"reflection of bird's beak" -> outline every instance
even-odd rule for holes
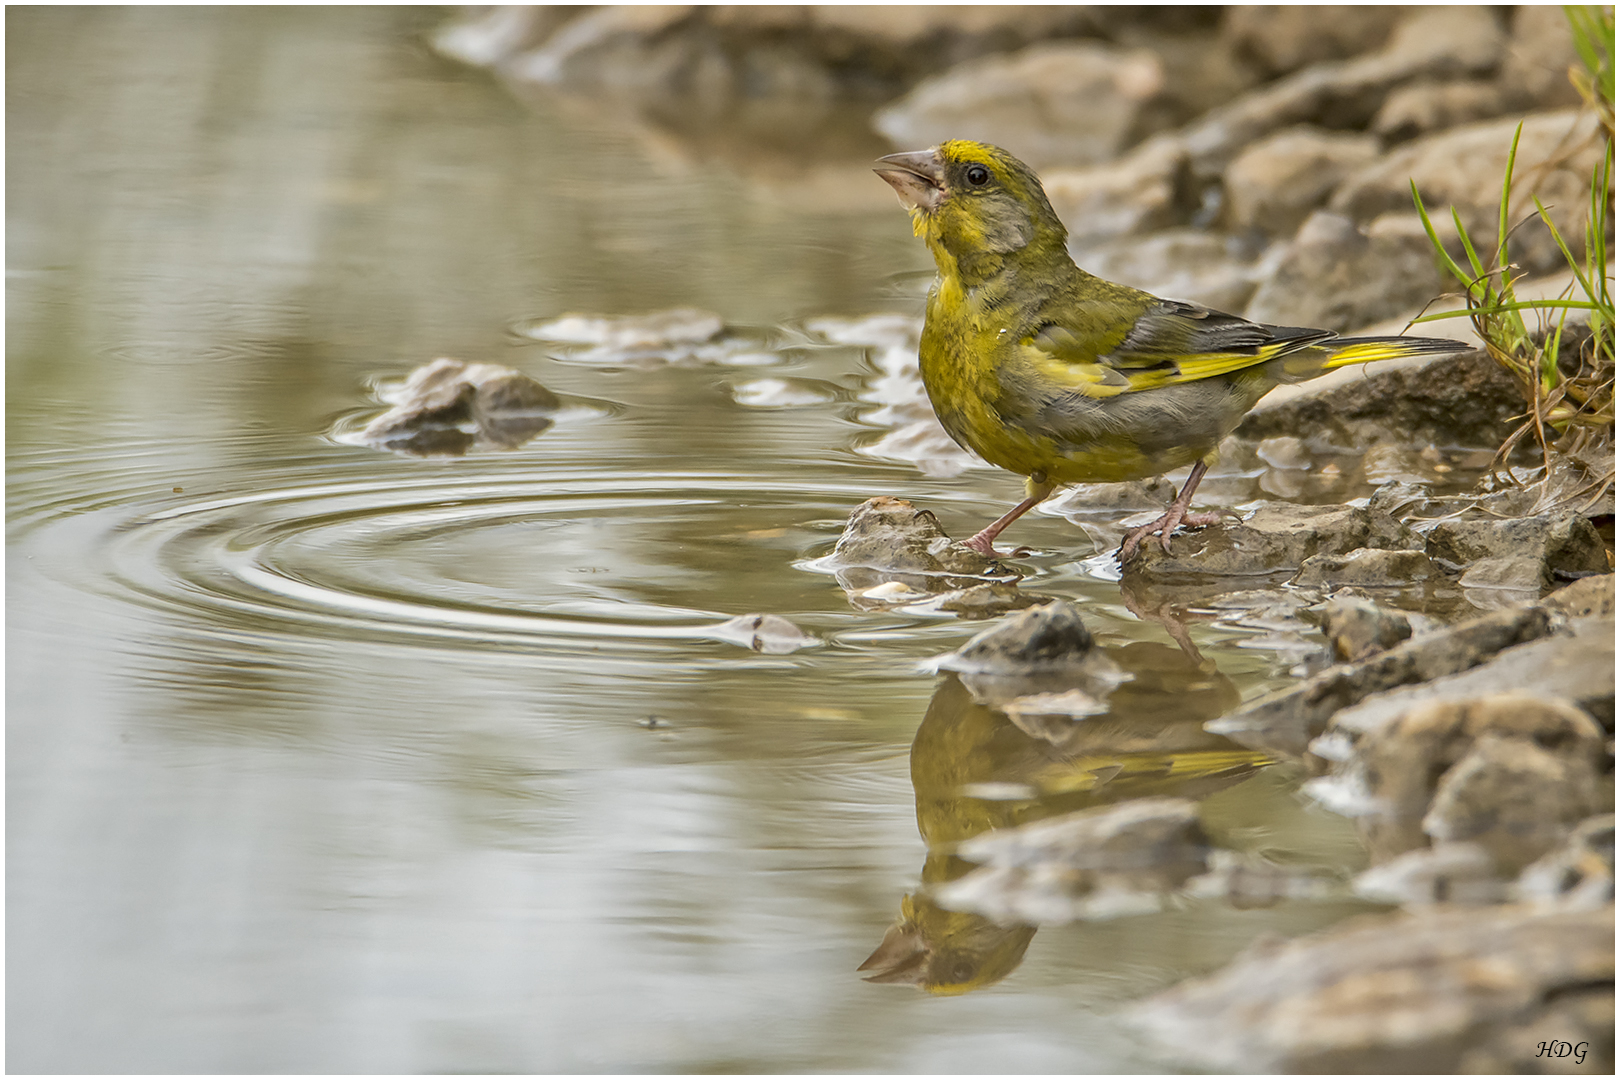
[[[922,984],[927,978],[926,966],[931,951],[920,929],[914,923],[902,922],[890,927],[879,946],[856,970],[863,971],[876,969],[875,974],[866,977],[865,981],[879,983],[899,983]]]
[[[937,150],[929,150],[894,154],[877,159],[886,166],[873,170],[895,189],[903,205],[909,208],[918,208],[930,213],[938,209],[946,194],[943,165]]]

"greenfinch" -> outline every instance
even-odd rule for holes
[[[920,374],[938,418],[952,438],[990,463],[1027,477],[1025,499],[963,543],[988,557],[1004,557],[993,542],[1010,524],[1066,483],[1125,481],[1151,477],[1191,465],[1191,475],[1164,516],[1127,534],[1118,552],[1121,564],[1133,558],[1143,538],[1157,533],[1166,553],[1176,527],[1213,524],[1216,515],[1190,513],[1191,500],[1219,445],[1267,391],[1280,384],[1303,381],[1348,364],[1469,349],[1456,341],[1401,337],[1338,338],[1332,331],[1267,325],[1100,279],[1076,266],[1067,249],[1067,234],[1033,170],[1007,152],[987,144],[955,139],[928,150],[885,156],[875,171],[896,190],[936,262],[937,275],[929,293],[919,351]]]

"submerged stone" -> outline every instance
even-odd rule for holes
[[[775,614],[744,614],[709,629],[710,636],[768,655],[783,655],[822,643],[820,639],[803,631],[790,621]]]

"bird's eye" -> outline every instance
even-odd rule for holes
[[[990,172],[984,165],[974,164],[966,170],[965,177],[970,185],[980,187],[988,183],[990,179]]]

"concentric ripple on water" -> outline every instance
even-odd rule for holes
[[[804,550],[831,541],[836,522],[865,496],[859,476],[841,478],[837,470],[783,469],[780,476],[660,469],[656,462],[630,463],[612,473],[520,454],[425,462],[339,447],[312,448],[278,439],[222,449],[255,460],[223,471],[198,469],[188,478],[152,468],[139,446],[28,460],[28,483],[12,490],[12,542],[43,570],[70,584],[178,615],[209,634],[264,633],[310,638],[367,639],[552,652],[603,648],[666,651],[716,639],[715,625],[745,610],[781,614],[820,634],[855,621],[826,577],[790,571]],[[722,648],[717,656],[751,656]]]

